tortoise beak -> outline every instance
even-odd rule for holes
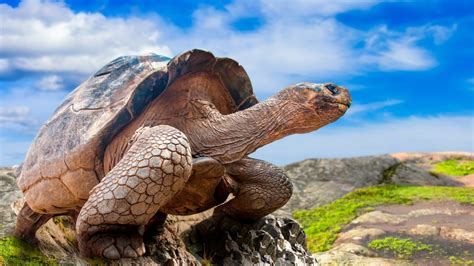
[[[338,104],[338,107],[340,111],[345,112],[351,106],[352,100],[349,91],[343,87],[337,85],[332,83],[326,83],[321,86],[321,89],[329,96],[333,99],[333,102]]]

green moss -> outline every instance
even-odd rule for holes
[[[432,171],[435,173],[443,174],[451,176],[463,176],[467,175],[472,174],[474,173],[474,160],[465,161],[461,162],[457,160],[451,159],[450,160],[446,160],[435,165]]]
[[[47,257],[40,252],[38,248],[24,241],[12,236],[7,236],[9,237],[0,238],[0,264],[3,265],[58,265],[54,260]]]
[[[381,250],[387,252],[393,252],[398,258],[403,259],[407,259],[411,257],[414,253],[423,251],[430,252],[433,250],[432,246],[414,240],[410,238],[402,238],[404,239],[393,237],[386,237],[382,239],[378,239],[371,241],[368,245],[368,247],[377,250]]]
[[[461,258],[459,257],[454,256],[450,256],[449,259],[451,264],[456,265],[474,265],[474,260]]]
[[[97,258],[86,258],[87,264],[93,266],[104,266],[108,265],[107,261],[105,259],[96,257]]]
[[[333,202],[310,210],[297,211],[293,213],[294,218],[300,222],[307,236],[308,244],[308,248],[313,252],[319,252],[329,250],[336,239],[338,234],[343,226],[347,224],[361,214],[368,211],[372,207],[385,204],[410,204],[414,201],[419,200],[429,200],[434,199],[455,200],[463,203],[474,204],[474,189],[470,188],[452,187],[423,187],[407,186],[385,185],[387,186],[369,187],[356,190]]]

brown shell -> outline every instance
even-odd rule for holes
[[[35,186],[35,194],[51,193],[58,195],[55,204],[59,208],[71,207],[70,201],[87,199],[89,190],[103,177],[102,162],[105,148],[112,138],[144,110],[147,105],[164,91],[169,85],[182,76],[194,72],[211,72],[218,75],[227,90],[235,103],[230,103],[235,111],[245,109],[257,103],[250,81],[243,67],[230,58],[217,58],[210,52],[199,50],[191,50],[171,59],[153,54],[141,56],[126,56],[117,58],[108,64],[70,93],[63,103],[41,129],[31,145],[21,169],[21,173],[17,181],[21,191],[26,192]],[[28,204],[39,199],[42,195],[29,196],[25,192]],[[72,194],[71,198],[64,193]]]

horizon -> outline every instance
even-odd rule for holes
[[[474,26],[474,9],[469,1],[440,2],[436,1],[400,2],[361,1],[357,2],[294,1],[290,7],[283,1],[162,1],[158,4],[145,0],[129,5],[116,1],[91,1],[84,5],[82,1],[0,1],[0,13],[2,20],[0,27],[0,166],[9,166],[21,163],[33,138],[67,94],[108,62],[119,56],[152,52],[170,57],[194,48],[209,50],[217,56],[233,58],[243,66],[248,73],[259,101],[266,99],[288,85],[304,81],[320,83],[333,82],[350,90],[354,104],[341,119],[315,132],[287,137],[259,149],[251,156],[282,165],[312,158],[332,158],[362,156],[403,152],[474,151],[474,38],[471,31]]]

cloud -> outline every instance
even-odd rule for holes
[[[30,108],[23,106],[6,107],[0,106],[0,128],[11,130],[19,132],[30,132],[35,129],[39,125],[38,121],[29,116],[30,112]]]
[[[359,113],[363,113],[369,111],[373,111],[396,105],[403,103],[403,101],[396,99],[390,99],[390,100],[374,102],[364,104],[360,104],[354,103],[345,115],[345,117],[351,116]]]
[[[0,166],[12,166],[19,163],[19,162],[23,161],[26,152],[30,144],[30,141],[18,140],[14,140],[0,137]]]
[[[161,34],[155,22],[149,19],[132,18],[108,18],[99,13],[76,13],[69,9],[64,3],[34,0],[24,0],[19,3],[18,7],[13,8],[6,4],[0,4],[0,12],[2,16],[2,22],[0,26],[0,56],[0,73],[10,71],[57,72],[69,72],[90,74],[109,61],[120,55],[154,52],[170,56],[170,51],[167,46],[158,44]]]
[[[37,90],[32,86],[25,85],[24,87],[14,87],[7,91],[0,91],[0,137],[1,137],[10,132],[20,133],[21,135],[34,136],[41,125],[46,122],[47,118],[51,115],[54,110],[63,100],[67,93],[66,91],[60,90],[53,91]],[[4,146],[1,142],[0,146]]]
[[[421,48],[413,46],[408,42],[398,42],[390,41],[387,46],[387,50],[380,53],[377,62],[383,70],[425,70],[431,68],[437,64],[435,59],[425,50]]]
[[[15,107],[11,108],[7,108],[3,107],[0,106],[0,122],[4,121],[8,121],[13,120],[19,117],[22,117],[28,114],[30,110],[28,107],[22,106]]]
[[[410,27],[406,30],[408,34],[412,35],[412,38],[419,39],[427,37],[432,38],[435,44],[439,45],[443,43],[448,40],[457,29],[459,25],[453,24],[450,26],[446,26],[427,24],[422,26],[416,27]]]
[[[9,72],[10,68],[9,65],[9,61],[6,59],[1,59],[0,57],[0,76],[2,73],[6,73]]]
[[[268,17],[277,16],[283,17],[292,14],[304,18],[308,16],[320,15],[323,16],[329,16],[355,9],[366,9],[378,2],[373,0],[357,1],[351,1],[337,0],[333,1],[317,0],[310,1],[304,0],[293,0],[290,5],[286,0],[265,0],[261,2],[263,11]]]
[[[268,145],[255,152],[252,156],[270,161],[277,164],[282,165],[307,158],[330,157],[344,157],[404,152],[461,151],[474,151],[474,141],[472,134],[474,127],[474,116],[443,116],[423,117],[413,116],[415,117],[391,119],[385,121],[370,123],[365,123],[355,126],[332,126],[313,133],[302,135],[294,135]]]
[[[420,44],[421,41],[432,40],[439,45],[450,37],[456,26],[424,25],[397,30],[391,29],[384,25],[380,25],[365,32],[343,24],[334,18],[335,14],[353,9],[370,8],[376,1],[354,1],[350,3],[346,1],[327,2],[323,1],[297,1],[289,5],[283,1],[234,1],[223,9],[218,10],[212,7],[203,7],[195,11],[193,27],[184,29],[176,29],[171,32],[163,31],[164,38],[174,54],[195,47],[209,49],[219,55],[228,56],[236,59],[246,68],[258,93],[267,96],[284,86],[301,81],[323,82],[341,78],[355,76],[376,71],[418,71],[430,69],[437,65],[437,61],[431,51]],[[236,31],[233,23],[250,16],[258,16],[260,22],[255,29],[248,31]]]
[[[336,14],[354,9],[368,9],[378,1],[308,1],[298,0],[289,5],[284,1],[251,1],[245,0],[233,1],[222,9],[203,6],[194,11],[192,27],[183,29],[163,20],[156,14],[141,18],[133,17],[106,17],[99,13],[74,12],[62,2],[24,0],[15,8],[0,3],[2,22],[0,28],[0,75],[15,72],[37,72],[60,76],[64,73],[79,73],[84,77],[91,74],[109,61],[120,55],[153,52],[170,56],[195,47],[210,50],[221,56],[229,56],[235,58],[247,68],[257,89],[267,94],[286,85],[304,80],[322,82],[342,76],[352,76],[369,71],[424,70],[436,65],[436,60],[429,51],[416,44],[420,39],[433,37],[437,43],[446,40],[454,29],[437,25],[427,25],[409,28],[402,32],[391,30],[384,25],[366,32],[346,26],[333,18]],[[253,31],[238,31],[232,23],[251,16],[258,16],[262,23]],[[356,48],[358,43],[363,43],[363,47]]]
[[[41,80],[36,83],[37,88],[41,90],[52,91],[59,90],[63,88],[64,87],[63,83],[62,85],[63,79],[57,75],[50,75],[43,77]]]
[[[396,71],[400,70],[407,71],[420,71],[429,69],[435,67],[438,63],[436,59],[429,50],[419,45],[418,42],[428,39],[432,39],[434,44],[439,45],[449,39],[453,32],[457,29],[457,24],[450,25],[452,26],[428,25],[423,25],[416,27],[407,27],[404,31],[399,32],[388,29],[386,25],[379,26],[369,31],[366,35],[364,42],[363,51],[360,57],[360,61],[370,68],[375,68],[384,71]]]

